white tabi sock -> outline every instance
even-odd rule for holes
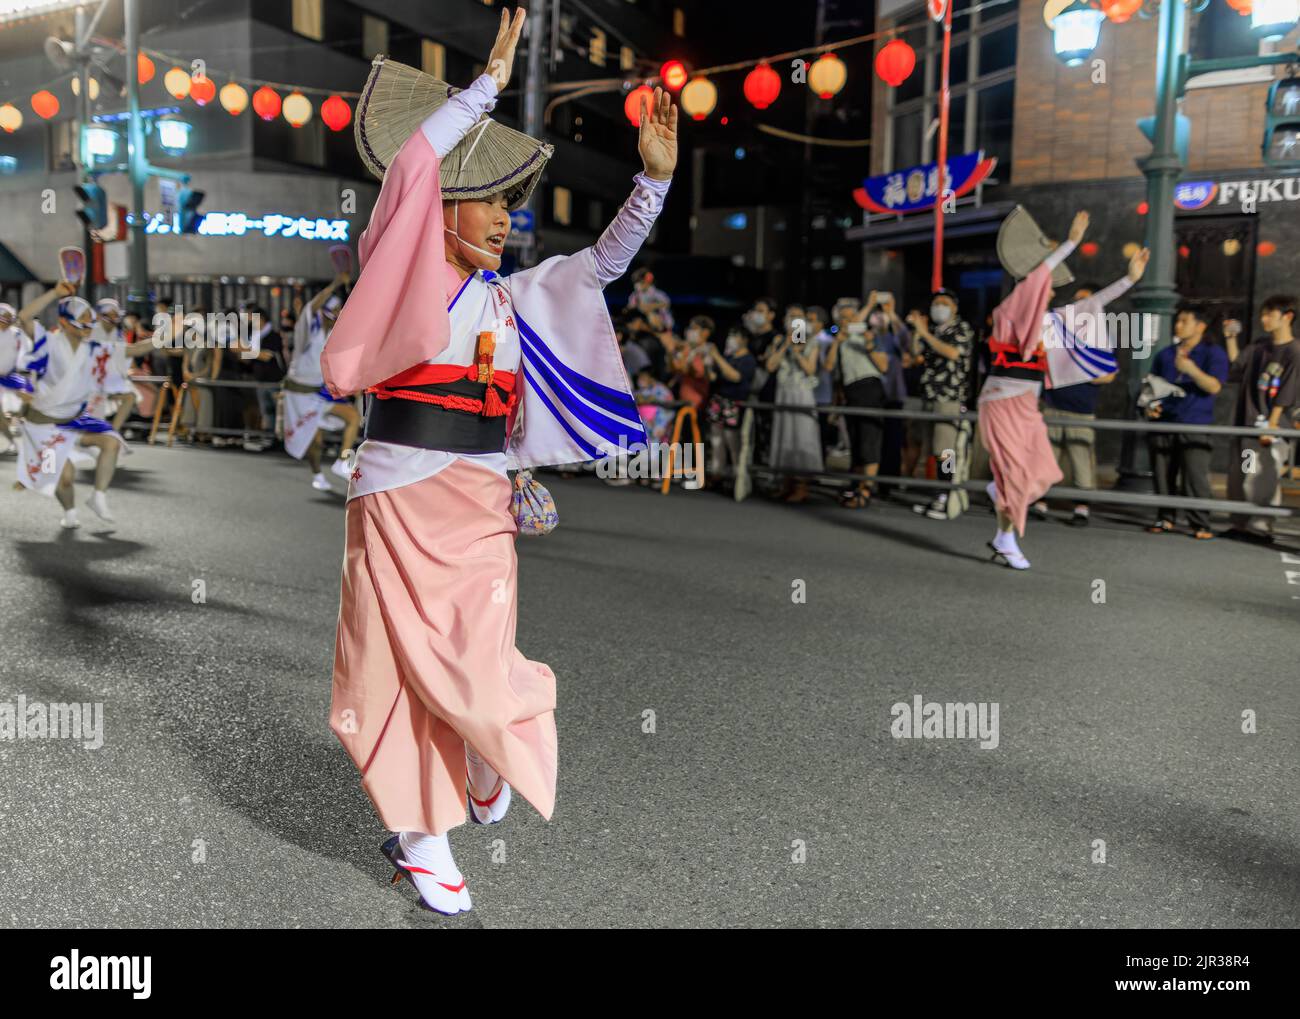
[[[400,832],[399,836],[398,855],[408,868],[420,868],[415,871],[408,871],[409,876],[427,903],[444,913],[470,910],[471,901],[464,879],[452,856],[447,834],[435,835],[416,832]]]

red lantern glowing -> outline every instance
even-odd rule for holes
[[[896,87],[908,78],[915,68],[916,54],[910,45],[900,39],[894,39],[888,43],[878,52],[875,62],[875,71],[880,78],[892,87]]]
[[[1142,201],[1137,205],[1136,210],[1137,214],[1141,216],[1147,215],[1149,211],[1149,203],[1146,201]]]
[[[664,86],[673,91],[679,90],[688,81],[688,73],[684,64],[678,60],[669,60],[663,64],[659,73]]]
[[[1083,256],[1089,258],[1095,257],[1099,251],[1099,246],[1096,242],[1088,241],[1081,244],[1080,251]]]
[[[1260,257],[1268,257],[1274,255],[1277,249],[1277,245],[1273,242],[1269,241],[1262,241],[1257,246],[1257,252]]]
[[[321,105],[320,112],[321,118],[332,131],[340,131],[348,125],[351,119],[351,108],[345,100],[338,96],[331,96]]]
[[[765,62],[760,62],[745,78],[743,88],[744,97],[758,110],[767,109],[776,99],[780,92],[781,82],[779,74]]]
[[[190,96],[198,106],[204,106],[216,97],[217,92],[215,84],[207,77],[194,77],[191,83]]]
[[[34,112],[40,117],[47,120],[52,118],[58,114],[60,107],[59,99],[51,92],[47,90],[40,90],[31,97],[31,105]]]
[[[1240,15],[1247,16],[1253,12],[1253,0],[1227,0],[1228,6],[1234,10]]]
[[[255,113],[263,119],[269,121],[274,119],[279,115],[281,107],[281,100],[278,94],[268,86],[263,86],[256,91],[252,98],[252,103]]]
[[[1188,258],[1190,255],[1190,247],[1186,245],[1180,245],[1178,248],[1178,254],[1180,258]]]
[[[137,58],[137,76],[139,84],[144,84],[152,80],[156,72],[155,64],[148,56],[142,53],[138,53]]]
[[[1141,6],[1142,0],[1101,0],[1101,8],[1105,16],[1114,23],[1125,23]]]
[[[648,85],[641,85],[631,91],[625,99],[624,108],[625,116],[635,128],[640,126],[640,114],[643,97],[648,105],[653,99],[653,91]]]

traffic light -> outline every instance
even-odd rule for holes
[[[74,187],[74,192],[81,204],[76,213],[77,217],[91,229],[103,229],[108,223],[108,210],[106,194],[103,188],[92,182],[84,182]]]
[[[199,212],[198,208],[205,196],[204,192],[186,187],[181,189],[177,202],[177,208],[180,233],[197,233],[203,218],[203,213]]]
[[[1265,134],[1262,147],[1264,161],[1270,165],[1290,167],[1300,166],[1300,78],[1288,77],[1274,82],[1270,88],[1267,99]]]

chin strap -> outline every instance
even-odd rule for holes
[[[458,232],[458,215],[460,200],[454,202],[454,224],[453,228],[444,227],[444,232],[450,232],[458,240],[460,244],[495,260],[499,260],[500,256],[496,253],[477,246],[461,237]]]

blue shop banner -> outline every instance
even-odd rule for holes
[[[937,161],[881,175],[865,178],[862,186],[853,192],[854,199],[863,209],[878,213],[905,213],[926,210],[934,207],[938,198],[939,176]],[[997,162],[995,157],[986,158],[981,150],[951,158],[947,162],[946,183],[957,198],[972,190],[989,176]]]

